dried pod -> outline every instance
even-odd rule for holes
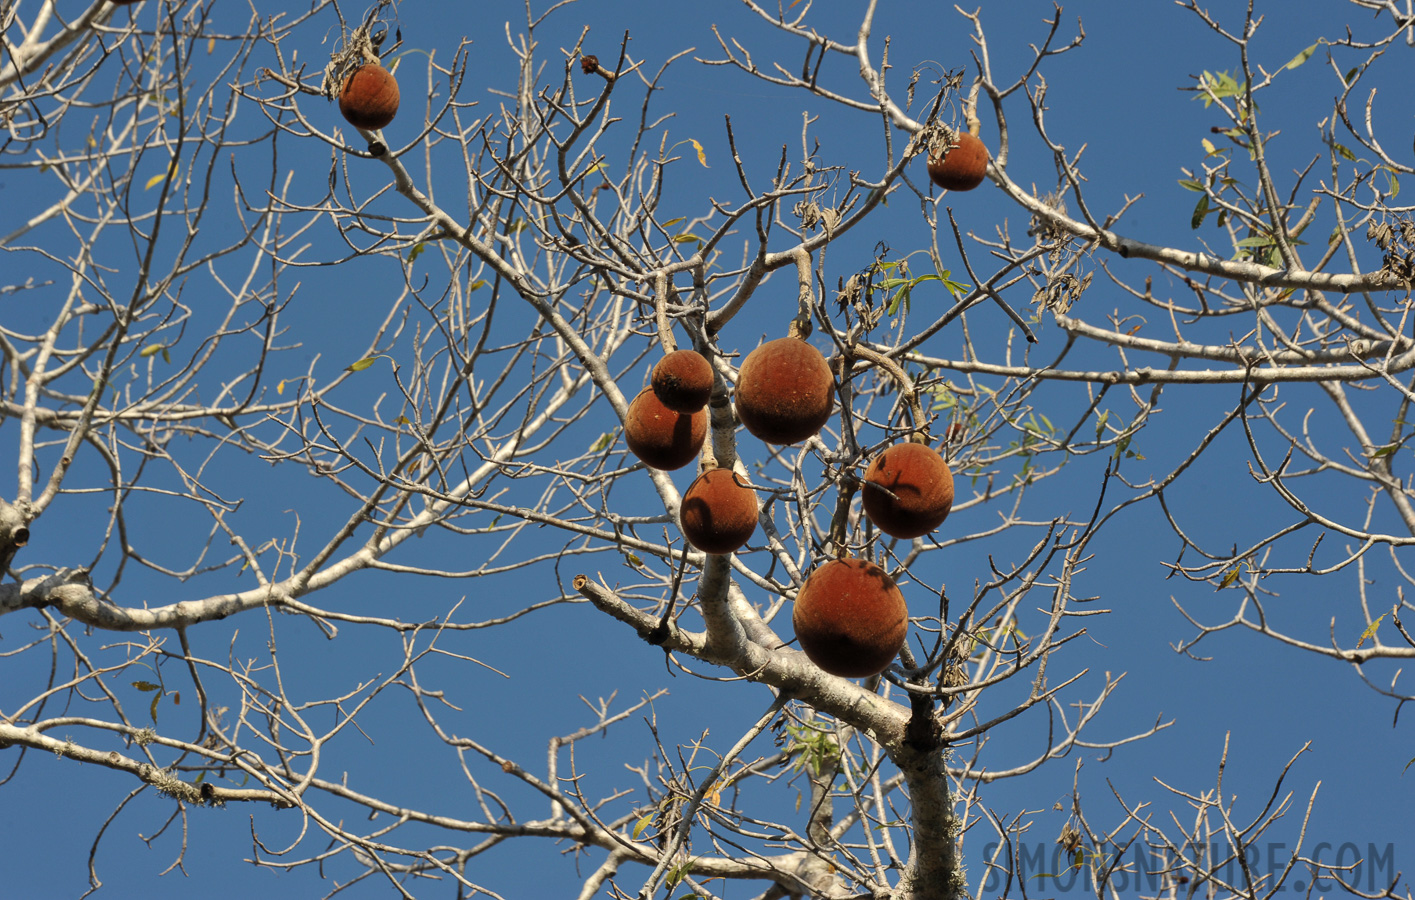
[[[650,388],[644,388],[631,403],[624,424],[624,436],[629,449],[641,461],[649,467],[662,470],[673,470],[683,467],[695,459],[707,433],[707,412],[703,410],[690,414],[680,414],[669,409],[661,403]]]
[[[344,117],[351,125],[364,130],[376,130],[387,126],[394,118],[397,112],[400,98],[398,85],[392,74],[378,64],[369,63],[359,67],[347,77],[339,95],[339,108]]]
[[[581,57],[580,63],[583,74],[592,74],[599,68],[599,62],[597,56],[590,54],[586,54]]]
[[[706,406],[710,398],[713,385],[713,370],[707,359],[695,350],[681,348],[666,355],[654,367],[651,377],[651,386],[658,399],[671,410],[682,413],[694,413]]]
[[[829,419],[832,409],[834,383],[830,369],[823,355],[807,342],[795,337],[787,337],[765,343],[753,350],[742,363],[735,395],[735,407],[738,418],[749,432],[764,442],[780,445],[792,444],[805,440],[819,432]]]
[[[756,528],[759,506],[755,492],[739,483],[730,468],[718,468],[704,471],[685,492],[680,511],[682,531],[690,544],[705,553],[724,554],[735,552],[750,539]]]
[[[864,511],[877,528],[894,538],[911,539],[931,532],[944,522],[951,509],[954,498],[954,484],[950,470],[940,454],[925,444],[905,442],[887,448],[872,461],[866,471],[861,495]]]
[[[825,563],[810,574],[798,593],[793,610],[793,623],[800,645],[812,662],[828,673],[842,677],[857,678],[875,675],[889,666],[905,642],[908,629],[908,610],[901,592],[883,569],[868,560],[853,558],[842,558]]]
[[[967,191],[978,187],[985,178],[989,157],[988,149],[978,137],[965,131],[957,132],[957,144],[944,153],[941,158],[932,157],[927,160],[928,175],[936,186],[952,191]]]

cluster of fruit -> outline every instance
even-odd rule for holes
[[[866,559],[843,557],[819,565],[802,584],[793,607],[793,624],[803,651],[822,670],[843,677],[868,677],[883,671],[896,657],[908,634],[908,610],[901,592],[884,569]],[[793,335],[763,344],[743,360],[734,399],[736,417],[751,434],[769,444],[792,445],[816,435],[833,413],[834,379],[821,352]],[[654,368],[650,384],[631,401],[625,421],[625,440],[631,452],[647,466],[673,471],[696,460],[706,436],[714,377],[711,365],[698,351],[671,351]],[[920,438],[889,447],[872,460],[863,479],[862,505],[866,516],[882,533],[907,541],[939,527],[951,510],[954,494],[952,475],[943,458]],[[755,531],[759,510],[757,495],[729,467],[704,470],[683,495],[679,518],[686,541],[703,553],[731,554],[746,544]],[[347,122],[363,130],[378,130],[391,123],[399,107],[399,88],[392,74],[376,63],[364,63],[347,76],[339,95],[339,107]],[[945,152],[926,161],[931,181],[947,190],[970,190],[982,183],[990,156],[977,136],[958,131]]]
[[[822,670],[844,677],[866,677],[883,671],[899,652],[908,633],[908,610],[901,592],[882,568],[867,559],[844,557],[819,565],[800,587],[793,610],[793,622],[802,650]],[[735,414],[747,431],[767,444],[792,445],[816,435],[832,414],[835,389],[831,368],[820,352],[804,340],[793,336],[767,342],[749,353],[741,366],[734,398]],[[707,433],[707,404],[713,388],[713,367],[695,350],[676,350],[666,355],[654,368],[649,385],[632,400],[625,421],[625,440],[631,452],[648,467],[664,470],[680,469],[696,459]],[[888,447],[869,463],[862,482],[862,505],[867,518],[884,534],[908,540],[930,533],[944,521],[952,507],[954,492],[952,474],[940,454],[918,438]],[[759,508],[756,494],[728,468],[708,468],[691,484],[683,498],[680,515],[682,532],[689,543],[707,554],[728,554],[743,547],[755,531]]]

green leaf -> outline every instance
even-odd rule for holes
[[[364,371],[374,364],[375,361],[380,358],[379,354],[371,357],[364,358],[353,363],[346,367],[346,371],[355,372]]]
[[[149,358],[163,351],[166,346],[162,344],[154,344],[144,348],[140,352],[140,357],[145,358]]]
[[[654,813],[650,812],[637,821],[632,831],[632,840],[639,840],[643,832],[651,823],[654,817]]]
[[[426,250],[426,242],[419,242],[410,249],[408,257],[408,262],[411,263]]]
[[[1203,184],[1195,180],[1185,179],[1180,179],[1178,184],[1188,190],[1202,193],[1205,189]]]
[[[1212,105],[1215,99],[1221,99],[1238,95],[1243,91],[1234,78],[1226,72],[1213,73],[1206,71],[1198,77],[1198,86],[1199,90],[1196,95],[1204,104],[1206,108]]]
[[[150,715],[154,724],[158,722],[157,710],[162,694],[160,693],[156,693],[150,705]]]
[[[1209,200],[1207,194],[1202,194],[1191,216],[1191,229],[1197,230],[1202,224],[1209,211]]]
[[[666,230],[682,223],[686,221],[686,217],[678,217],[663,223],[662,223],[661,227]]]
[[[1260,235],[1242,239],[1235,243],[1235,247],[1241,249],[1266,247],[1273,244],[1273,240],[1269,237]]]
[[[1382,171],[1387,175],[1389,182],[1387,193],[1388,197],[1392,199],[1398,195],[1400,188],[1399,182],[1394,171],[1383,166],[1378,166],[1376,170]]]
[[[474,292],[487,285],[487,280],[479,279],[469,284],[467,289],[469,293]]]
[[[130,685],[140,691],[146,692],[159,691],[160,689],[160,685],[141,680],[130,683],[132,684]]]
[[[617,429],[603,433],[600,437],[589,449],[589,453],[596,453],[601,452],[612,445],[617,434]]]
[[[677,886],[692,870],[701,857],[694,857],[683,861],[669,870],[665,878],[665,884],[671,889]],[[689,898],[701,898],[696,894],[681,895],[677,900],[689,900]]]
[[[642,559],[634,553],[630,552],[626,554],[627,561],[633,566],[638,567],[643,565]]]
[[[162,356],[165,363],[171,364],[171,359],[170,354],[167,347],[163,345],[162,350]]]
[[[698,241],[702,241],[702,238],[690,232],[675,236],[672,240],[676,243],[686,243]]]
[[[1338,142],[1333,142],[1334,149],[1344,158],[1351,161],[1355,161],[1358,159],[1351,150]]]
[[[1319,44],[1314,43],[1303,50],[1287,63],[1284,68],[1289,69],[1294,69],[1300,66],[1306,62],[1316,50]]]
[[[941,282],[953,297],[957,297],[971,288],[969,284],[952,281],[950,270],[944,270],[939,273]]]

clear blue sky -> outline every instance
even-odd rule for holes
[[[1244,819],[1266,802],[1286,761],[1310,742],[1282,788],[1294,792],[1294,809],[1273,834],[1291,846],[1308,796],[1320,783],[1306,844],[1395,845],[1391,872],[1415,868],[1409,812],[1415,802],[1412,725],[1345,666],[1234,631],[1202,645],[1203,663],[1172,651],[1192,634],[1172,600],[1215,623],[1234,614],[1236,594],[1164,577],[1180,546],[1155,504],[1125,512],[1103,531],[1078,591],[1112,612],[1085,622],[1089,635],[1057,654],[1053,679],[1089,669],[1070,701],[1093,698],[1107,672],[1125,679],[1091,736],[1112,741],[1164,719],[1175,726],[1107,757],[1081,750],[1031,775],[986,787],[986,805],[1002,815],[1042,809],[1033,838],[1050,846],[1066,815],[1051,811],[1079,777],[1094,825],[1119,821],[1111,785],[1130,803],[1152,803],[1155,818],[1191,815],[1158,781],[1198,793],[1212,789],[1225,734],[1232,735],[1224,789]],[[1200,71],[1234,68],[1235,55],[1178,5],[1160,0],[1091,0],[1066,6],[1062,34],[1068,40],[1082,17],[1087,41],[1045,67],[1051,135],[1083,156],[1091,206],[1107,214],[1127,197],[1142,196],[1121,229],[1141,240],[1196,248],[1189,220],[1195,196],[1177,185],[1181,166],[1197,166],[1216,116],[1181,90]],[[771,703],[764,686],[669,677],[661,653],[583,604],[530,616],[511,626],[457,638],[457,646],[511,677],[459,663],[439,673],[462,685],[463,729],[528,764],[543,762],[547,740],[593,720],[579,697],[632,699],[663,686],[671,693],[654,704],[665,741],[687,743],[707,729],[711,746],[725,750]],[[784,143],[798,159],[803,110],[823,116],[811,129],[827,163],[875,172],[882,130],[877,117],[831,108],[817,100],[684,58],[664,76],[655,111],[676,113],[670,135],[700,140],[710,167],[674,181],[669,194],[687,216],[703,211],[706,196],[736,196],[722,120],[730,114],[748,173],[768,179]],[[289,844],[303,827],[296,813],[240,807],[191,810],[185,871],[161,876],[182,840],[179,822],[150,844],[172,805],[149,790],[111,823],[96,861],[107,897],[321,896],[332,888],[309,868],[285,874],[249,867],[253,827],[267,847]],[[104,819],[136,785],[118,775],[31,753],[0,795],[0,883],[15,897],[72,897],[84,890],[88,848]],[[549,73],[587,24],[586,48],[608,64],[625,30],[650,69],[679,49],[718,57],[712,24],[767,59],[798,66],[801,54],[735,3],[587,2],[558,11],[539,37]],[[475,802],[445,754],[392,694],[359,718],[374,743],[347,739],[323,774],[407,803],[455,815]],[[348,266],[306,269],[286,323],[306,351],[287,357],[292,379],[316,356],[325,381],[362,354],[371,325],[404,284],[388,261],[362,260]],[[1241,432],[1231,430],[1168,495],[1171,512],[1214,550],[1292,518],[1250,476]],[[558,591],[550,568],[524,575],[462,581],[406,580],[364,572],[312,600],[341,609],[430,619],[465,595],[464,619],[488,618]],[[492,106],[514,78],[503,22],[517,35],[525,22],[519,3],[432,4],[403,0],[403,47],[449,59],[463,35],[475,42],[465,97]],[[347,515],[347,504],[298,475],[236,460],[219,480],[245,502],[240,519],[249,532],[287,533],[296,509],[310,544],[321,541],[319,526]],[[393,652],[393,637],[348,627],[333,644],[300,619],[275,616],[285,672],[310,697],[334,695],[373,673],[349,662]],[[1322,150],[1315,124],[1329,113],[1334,81],[1322,49],[1260,100],[1277,172],[1290,172]],[[889,36],[896,85],[922,60],[973,72],[968,22],[945,3],[881,3],[874,46]],[[1286,629],[1316,643],[1351,643],[1360,630],[1355,566],[1329,576],[1273,579],[1268,611]],[[1175,387],[1122,470],[1134,482],[1163,475],[1237,399],[1237,387]],[[509,897],[568,896],[578,885],[573,857],[546,843],[512,841],[473,864],[469,876]],[[1369,15],[1332,0],[1266,3],[1259,63],[1274,70],[1313,42]],[[982,10],[996,70],[1015,73],[1043,34],[1051,3],[1011,0]],[[826,254],[828,282],[864,267],[877,240],[907,253],[919,233],[917,203],[900,201]],[[76,564],[67,554],[101,527],[102,498],[77,496],[50,511],[20,560]],[[584,743],[577,761],[599,787],[620,780],[652,750],[640,714],[604,738]],[[978,543],[929,557],[919,576],[963,595],[986,573],[987,555],[1016,559],[1032,536]],[[1408,83],[1412,48],[1397,45],[1374,77],[1378,115],[1404,153],[1415,114]],[[1028,499],[1031,519],[1089,510],[1102,459],[1079,459]],[[949,201],[963,228],[989,237],[1004,224],[1020,239],[1028,220],[989,184]],[[215,658],[260,654],[270,628],[263,613],[192,630],[194,647]],[[1053,189],[1055,169],[1029,126],[1024,104],[1011,103],[1012,179]],[[1046,716],[1033,714],[996,731],[988,767],[1005,768],[1035,756],[1046,736]],[[0,235],[50,198],[32,174],[0,170]],[[328,148],[285,140],[281,161],[316,197],[329,174]],[[121,603],[156,606],[187,598],[190,587],[134,572],[124,582]],[[407,553],[464,569],[493,545],[436,535]],[[0,710],[14,704],[8,681],[31,695],[48,662],[21,657],[0,659]],[[1374,608],[1390,608],[1398,582],[1387,552],[1375,551],[1365,574]],[[862,3],[820,3],[815,26],[841,40],[853,35]],[[1128,302],[1098,269],[1081,311],[1094,322]],[[1366,488],[1333,478],[1317,496],[1327,509],[1358,516]],[[331,19],[295,33],[300,59],[318,67],[335,32]],[[135,529],[179,544],[199,538],[166,522],[155,504]],[[309,258],[327,260],[343,252],[327,220],[311,229]],[[24,615],[0,619],[0,653],[30,639]],[[982,530],[999,512],[984,504],[949,520],[946,529]],[[231,228],[230,191],[214,191],[206,229]],[[1084,388],[1060,386],[1038,396],[1065,411],[1084,406]],[[413,52],[403,62],[404,103],[417,102],[422,57]],[[239,31],[250,12],[236,4],[215,4],[216,27]],[[1044,321],[1035,358],[1049,358],[1065,336]],[[845,60],[832,59],[832,83],[864,96]],[[191,721],[192,701],[161,707],[159,724]],[[546,811],[513,784],[488,782],[538,816]],[[332,128],[338,111],[307,97],[305,113]],[[957,354],[957,339],[945,331],[925,348],[939,355]],[[744,348],[775,324],[738,321]],[[343,896],[389,897],[385,883],[368,882]],[[1219,0],[1211,10],[1236,25],[1243,4]],[[387,129],[394,143],[413,135],[412,113]],[[15,328],[28,317],[11,296],[0,311]],[[102,483],[106,475],[89,459],[72,476]],[[455,897],[454,884],[415,888],[419,896]],[[15,422],[0,424],[0,447],[13,454]],[[1395,667],[1371,666],[1372,681],[1388,684]],[[1320,404],[1315,389],[1299,389],[1290,402]],[[154,18],[162,4],[147,0],[132,15]],[[371,162],[349,160],[377,180],[387,173]],[[596,556],[586,565],[609,573],[618,561]],[[258,109],[247,103],[238,110],[258,127]],[[991,143],[996,129],[985,114],[982,136]],[[0,751],[0,776],[17,755]],[[324,849],[315,837],[295,857]],[[285,7],[256,0],[263,15]],[[147,700],[130,690],[130,710]],[[731,884],[726,897],[750,896]]]

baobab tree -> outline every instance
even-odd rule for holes
[[[1346,688],[1397,709],[1410,697],[1394,670],[1415,648],[1401,618],[1415,518],[1408,476],[1415,225],[1396,197],[1412,166],[1384,94],[1415,42],[1409,5],[1361,0],[1325,9],[1320,33],[1273,57],[1261,7],[1175,4],[1215,60],[1169,101],[1207,117],[1161,229],[1129,227],[1143,200],[1049,117],[1048,73],[1088,54],[1085,25],[1048,4],[1030,24],[955,9],[956,58],[903,57],[912,12],[873,2],[850,12],[746,3],[727,26],[671,47],[585,25],[589,3],[507,8],[508,26],[456,37],[408,3],[315,1],[299,13],[170,0],[74,7],[47,0],[1,7],[4,145],[3,422],[16,480],[0,494],[3,778],[12,822],[60,814],[39,801],[83,780],[82,817],[66,812],[65,866],[86,858],[89,889],[104,885],[107,847],[134,831],[183,870],[218,856],[293,875],[301,893],[513,897],[544,880],[591,897],[1025,897],[1040,822],[1059,812],[1058,860],[1096,895],[1264,897],[1299,885],[1409,900],[1397,878],[1372,886],[1304,843],[1315,802],[1285,764],[1263,774],[1264,804],[1239,811],[1223,788],[1226,746],[1213,785],[1161,785],[1144,798],[1084,793],[1076,758],[1133,754],[1170,728],[1157,701],[1134,729],[1108,727],[1121,677],[1093,672],[1087,654],[1124,576],[1101,548],[1110,535],[1150,522],[1145,563],[1174,586],[1185,629],[1166,637],[1182,657],[1282,645],[1356,669]],[[703,125],[676,77],[690,68],[694,82],[798,106],[789,143],[763,144],[752,109]],[[954,486],[918,528],[890,524],[910,487],[878,475],[899,446],[937,454]],[[684,497],[701,471],[756,499],[740,539],[703,549],[704,514]],[[678,349],[706,365],[698,411],[642,410],[653,366]],[[795,414],[799,379],[815,371],[819,417],[797,434],[754,423],[751,390]],[[1279,585],[1323,581],[1332,590],[1331,629],[1270,610]],[[820,588],[833,564],[863,572],[896,606]],[[1186,501],[1197,482],[1239,474],[1248,494],[1202,511]],[[1065,781],[1065,798],[999,807],[999,790]],[[1284,104],[1295,80],[1324,69],[1325,106]],[[1289,815],[1301,825],[1276,864],[1249,864]],[[749,368],[749,354],[783,338],[806,361]],[[646,417],[678,427],[665,458],[645,444]],[[514,65],[485,70],[479,47],[505,38]],[[350,85],[375,65],[391,73],[399,93]],[[978,179],[932,171],[974,152]],[[812,576],[823,605],[805,608]]]

